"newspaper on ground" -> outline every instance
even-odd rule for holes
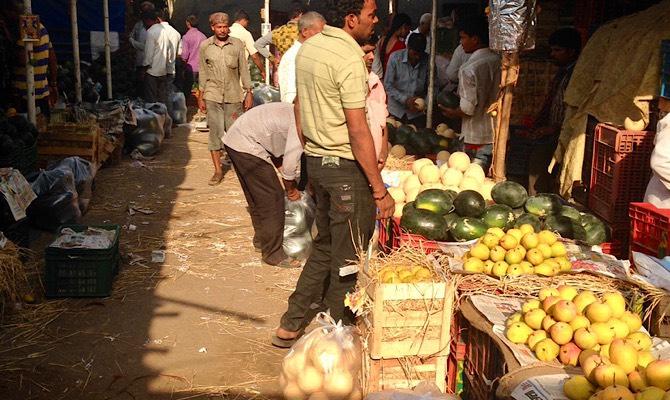
[[[109,230],[98,228],[90,227],[85,230],[80,232],[76,232],[70,228],[65,228],[60,231],[59,235],[53,243],[49,247],[63,248],[96,249],[106,249],[111,248],[116,238],[116,230]]]
[[[26,210],[36,196],[30,185],[22,174],[18,170],[11,168],[0,168],[0,191],[6,200],[16,222],[26,217]]]

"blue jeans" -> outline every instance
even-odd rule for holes
[[[492,160],[493,144],[475,145],[469,144],[465,144],[465,151],[472,160],[472,162],[480,165],[486,172],[491,164]]]

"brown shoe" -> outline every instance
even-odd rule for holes
[[[211,178],[208,183],[210,186],[214,186],[220,184],[223,179],[223,173],[215,173]]]

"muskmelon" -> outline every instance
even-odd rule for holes
[[[473,163],[468,166],[464,173],[464,177],[470,177],[474,179],[479,183],[483,183],[486,178],[486,175],[483,169],[479,164]]]
[[[390,187],[387,189],[389,193],[394,200],[396,204],[399,203],[404,203],[405,201],[405,193],[401,188],[397,187]]]
[[[475,178],[471,177],[466,177],[464,176],[459,186],[461,190],[471,190],[476,191],[478,192],[480,188],[480,182],[478,182]]]
[[[448,163],[450,168],[455,168],[462,172],[465,172],[471,163],[469,157],[466,153],[462,152],[456,152],[451,154]]]
[[[412,166],[412,170],[413,174],[418,175],[422,168],[426,165],[433,164],[433,161],[427,158],[420,158],[413,162]]]
[[[420,182],[423,184],[430,183],[436,183],[440,181],[439,169],[436,165],[432,164],[427,164],[422,167],[418,174]]]
[[[392,147],[390,151],[391,156],[400,159],[406,156],[406,150],[403,145],[398,144],[393,146]]]
[[[421,183],[417,175],[411,175],[406,178],[406,179],[403,184],[403,190],[406,194],[412,190],[417,189],[421,186]]]
[[[447,165],[448,167],[448,162],[450,155],[449,151],[443,150],[439,152],[438,152],[436,156],[436,160],[442,162],[441,166],[442,165]]]
[[[441,178],[442,183],[446,186],[454,186],[458,187],[463,179],[463,173],[457,169],[453,168],[448,168],[443,174]]]

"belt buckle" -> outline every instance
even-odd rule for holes
[[[322,167],[339,167],[340,163],[340,158],[336,156],[324,156],[321,163]]]

